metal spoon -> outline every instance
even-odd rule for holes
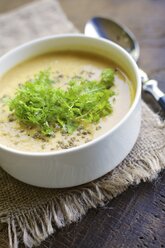
[[[100,17],[94,17],[88,21],[85,26],[85,35],[93,37],[100,37],[105,38],[111,40],[116,43],[123,47],[133,58],[136,62],[138,61],[140,53],[139,45],[135,37],[131,31],[126,27],[120,24],[115,22],[112,20]],[[151,94],[160,105],[165,112],[165,94],[158,88],[158,84],[157,80],[149,79],[146,73],[140,69],[140,73],[142,81],[143,86],[143,90]]]

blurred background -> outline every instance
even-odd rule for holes
[[[58,0],[69,19],[70,19],[81,32],[83,32],[84,26],[87,20],[94,16],[102,16],[114,19],[128,26],[133,32],[137,38],[140,44],[141,50],[140,62],[143,69],[147,70],[147,72],[152,74],[153,63],[151,63],[151,59],[157,57],[161,58],[157,64],[158,69],[163,64],[165,64],[165,55],[163,62],[161,57],[162,50],[158,48],[156,40],[165,33],[165,28],[162,30],[163,25],[165,27],[165,0],[138,0],[140,1],[132,0],[93,0],[95,1],[87,0]],[[28,3],[35,2],[41,0],[0,0],[0,14],[7,12]],[[159,40],[160,46],[162,45],[163,41]]]

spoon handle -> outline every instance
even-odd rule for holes
[[[156,80],[150,79],[152,80],[147,80],[147,81],[143,83],[143,90],[151,94],[159,104],[164,111],[165,111],[165,95],[158,87],[158,82]]]
[[[163,110],[165,111],[165,95],[161,97],[160,98],[158,101]]]

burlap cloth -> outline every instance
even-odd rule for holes
[[[142,102],[142,122],[141,131],[137,142],[132,151],[120,165],[110,173],[99,179],[91,183],[74,188],[62,190],[36,188],[18,181],[10,176],[1,169],[0,170],[0,232],[0,247],[18,247],[20,242],[23,242],[25,246],[30,247],[38,245],[58,228],[61,228],[70,223],[78,221],[90,208],[95,208],[100,205],[104,205],[106,201],[110,200],[125,190],[131,185],[140,183],[142,181],[153,180],[165,166],[165,124],[161,122],[157,116]],[[77,32],[76,28],[69,22],[56,0],[42,0],[26,6],[13,12],[0,16],[0,31],[1,35],[0,50],[0,54],[2,54],[11,48],[28,40],[50,34],[62,33]],[[6,237],[8,229],[8,240]]]

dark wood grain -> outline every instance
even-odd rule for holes
[[[165,247],[165,172],[162,172],[158,178],[153,183],[142,183],[138,186],[133,186],[128,190],[106,205],[106,207],[94,210],[90,210],[86,216],[78,224],[74,224],[59,231],[58,231],[47,240],[41,244],[41,248],[47,247],[52,248],[137,248],[161,248]],[[83,33],[83,28],[87,19],[95,15],[100,15],[118,20],[125,24],[134,32],[138,39],[141,47],[141,54],[139,64],[150,76],[158,80],[160,88],[165,91],[165,5],[165,1],[161,0],[139,0],[141,1],[121,0],[95,0],[94,4],[87,0],[76,1],[72,0],[61,0],[62,5],[69,17]],[[143,97],[155,112],[159,112],[160,109],[151,96],[143,93]]]
[[[108,247],[116,248],[127,247],[125,248],[140,247],[146,247],[150,248],[165,247],[165,172],[160,175],[158,179],[152,183],[142,183],[136,187],[132,187],[128,190],[105,206],[105,207],[94,210],[90,210],[80,223],[71,226],[59,231],[45,242],[44,241],[41,247],[64,248],[110,248]]]

